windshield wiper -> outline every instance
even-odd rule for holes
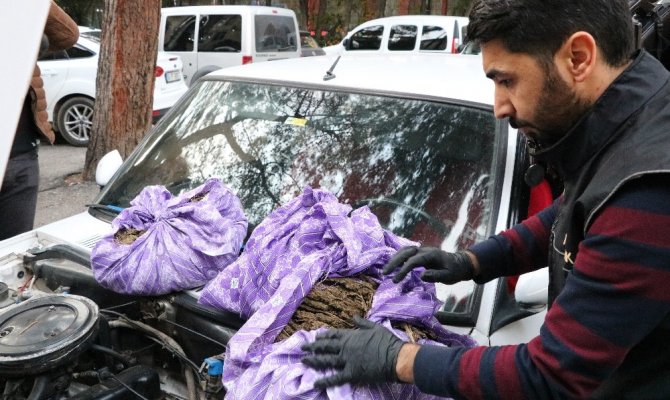
[[[89,208],[93,208],[93,209],[109,211],[113,212],[117,214],[124,210],[124,208],[122,207],[112,205],[96,204],[86,204],[85,206]]]

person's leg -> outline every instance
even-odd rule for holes
[[[37,152],[31,152],[14,157],[9,160],[0,192],[0,241],[33,229],[39,182],[39,168]]]

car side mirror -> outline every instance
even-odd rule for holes
[[[96,169],[95,178],[96,182],[99,186],[104,187],[114,175],[121,166],[123,162],[122,158],[118,150],[113,150],[102,157],[98,163]]]
[[[548,268],[546,267],[535,271],[520,275],[515,288],[515,298],[518,305],[523,309],[534,312],[539,312],[547,306],[548,300],[548,293],[549,275]]]
[[[342,42],[343,47],[347,50],[350,50],[350,40],[349,38],[345,38]]]

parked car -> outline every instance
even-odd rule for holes
[[[462,42],[463,29],[468,23],[468,17],[432,15],[403,15],[374,19],[363,23],[351,30],[339,44],[331,46],[324,47],[324,51],[329,54],[340,54],[344,52],[358,53],[379,52],[415,52],[419,51],[449,53],[457,53]]]
[[[295,12],[286,8],[259,6],[220,6],[209,6],[166,7],[162,9],[159,36],[159,50],[177,54],[182,58],[184,65],[184,73],[187,84],[191,85],[199,78],[216,69],[244,64],[290,58],[300,57],[300,46],[298,38],[298,25]]]
[[[314,56],[325,55],[325,51],[321,48],[314,38],[312,37],[308,31],[300,30],[301,54],[302,57],[310,56]]]
[[[327,190],[352,207],[368,206],[386,229],[410,239],[451,250],[474,243],[526,217],[529,193],[522,177],[528,163],[523,138],[507,124],[496,120],[492,114],[493,86],[483,75],[479,58],[451,55],[407,53],[350,57],[311,57],[221,69],[200,79],[120,166],[111,160],[113,177],[104,172],[111,158],[102,158],[97,170],[103,190],[86,212],[42,227],[0,243],[0,273],[10,299],[22,302],[29,287],[33,296],[40,294],[45,305],[60,292],[85,297],[85,307],[104,309],[105,337],[111,337],[115,354],[131,350],[143,374],[133,375],[127,362],[108,371],[148,398],[159,391],[183,398],[190,381],[204,378],[196,371],[206,358],[222,354],[229,339],[244,322],[237,314],[198,304],[199,288],[162,297],[134,297],[111,292],[97,284],[90,269],[90,251],[101,238],[111,232],[111,222],[146,186],[162,185],[175,195],[195,188],[214,176],[230,187],[239,198],[252,230],[274,209],[297,196],[306,185]],[[438,285],[438,296],[445,304],[436,316],[449,330],[472,335],[480,344],[501,344],[525,341],[536,335],[542,320],[542,305],[530,309],[516,301],[505,277],[480,286],[468,281],[451,286]],[[55,346],[45,343],[21,354],[21,363],[9,363],[21,373],[39,357],[42,374],[63,375],[82,392],[92,391],[85,371],[57,370],[58,363],[49,355]],[[69,364],[97,370],[110,361],[96,356],[102,339],[91,333],[89,341],[67,356]],[[195,378],[187,379],[175,355],[185,364],[196,366]],[[0,329],[6,325],[7,316],[17,309],[0,305]],[[146,376],[163,376],[160,386]],[[2,340],[12,349],[20,345],[6,338]],[[443,80],[445,70],[459,79]],[[148,336],[164,345],[152,347]],[[10,361],[19,361],[18,356],[2,356]],[[21,346],[41,343],[37,338]]]
[[[86,146],[90,137],[100,45],[100,30],[81,27],[79,40],[75,46],[64,51],[49,54],[37,61],[42,73],[47,101],[47,112],[55,130],[69,143],[76,146]],[[158,52],[155,70],[155,82],[153,98],[153,118],[156,122],[187,90],[183,77],[181,59],[176,55]]]

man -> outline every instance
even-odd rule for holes
[[[35,217],[39,179],[38,146],[41,137],[53,144],[55,136],[47,117],[45,94],[39,66],[36,65],[19,119],[4,178],[0,191],[0,241],[32,229]],[[62,9],[52,2],[45,26],[42,47],[47,51],[63,50],[74,45],[78,38],[78,26]]]
[[[550,261],[550,307],[539,336],[526,344],[499,347],[447,348],[404,343],[380,326],[359,320],[359,330],[331,330],[303,349],[314,353],[304,358],[304,363],[320,370],[336,369],[336,373],[315,383],[320,388],[349,382],[364,384],[395,379],[416,384],[423,392],[459,398],[541,399],[545,398],[670,399],[670,291],[666,290],[670,275],[670,74],[648,52],[634,52],[630,11],[627,0],[476,0],[469,17],[468,38],[481,43],[484,72],[495,84],[494,112],[527,137],[531,156],[552,166],[564,180],[565,192],[553,205],[528,220],[465,251],[451,254],[432,248],[402,248],[384,268],[384,273],[395,273],[394,281],[400,281],[413,268],[425,266],[424,280],[451,283],[471,279],[482,283],[499,276],[509,276],[540,268]]]

